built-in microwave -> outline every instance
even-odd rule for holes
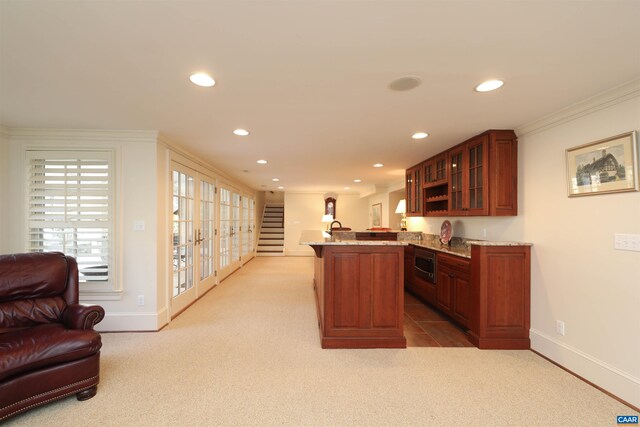
[[[436,256],[435,252],[418,247],[416,247],[414,254],[414,270],[416,276],[421,278],[432,284],[436,284]]]

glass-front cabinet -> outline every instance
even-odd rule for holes
[[[423,165],[419,164],[411,168],[406,171],[406,216],[422,216],[422,171]]]
[[[428,159],[420,164],[406,170],[407,216],[510,216],[517,215],[517,138],[513,130],[489,130]]]

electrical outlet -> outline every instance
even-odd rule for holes
[[[636,251],[640,252],[640,235],[636,234],[620,234],[616,233],[614,236],[614,248],[619,250]]]
[[[565,324],[563,321],[557,320],[556,321],[556,330],[557,334],[564,336],[565,334]]]
[[[144,299],[144,295],[138,295],[137,298],[137,305],[140,306],[144,306],[145,302]]]

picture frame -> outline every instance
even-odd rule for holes
[[[624,192],[639,191],[638,178],[638,152],[636,131],[632,131],[575,147],[566,150],[567,177],[568,197],[615,193]]]
[[[372,227],[381,227],[382,225],[382,203],[372,204]]]

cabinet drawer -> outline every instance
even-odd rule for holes
[[[450,255],[439,253],[437,256],[437,268],[440,268],[441,266],[445,266],[451,269],[457,270],[462,272],[469,273],[470,271],[470,261],[466,258]]]

